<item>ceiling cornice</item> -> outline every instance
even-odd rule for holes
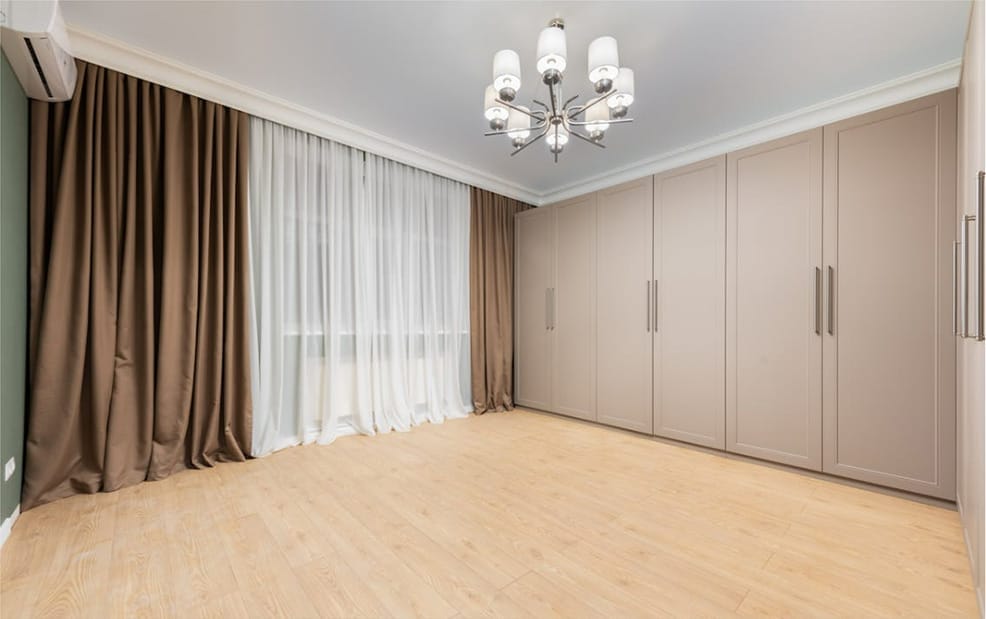
[[[161,56],[137,47],[69,24],[68,29],[74,55],[79,58],[301,130],[367,151],[443,176],[540,206],[552,203],[681,166],[954,87],[958,85],[962,59],[957,59],[682,147],[545,192],[539,192],[363,128]]]
[[[961,69],[961,57],[940,65],[888,81],[732,131],[588,178],[580,182],[561,186],[540,195],[540,204],[550,204],[730,152],[825,125],[834,122],[952,88],[958,86]]]
[[[134,46],[69,24],[68,31],[73,55],[84,60],[264,118],[458,181],[534,204],[541,204],[539,194],[496,176],[459,163],[322,113],[303,107],[232,81],[158,55]]]

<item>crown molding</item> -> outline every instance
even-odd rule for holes
[[[520,185],[371,131],[339,119],[315,111],[207,72],[183,64],[129,44],[71,25],[67,25],[72,54],[84,60],[267,119],[458,181],[533,204],[541,204],[539,194]]]
[[[564,185],[541,194],[539,204],[550,204],[661,172],[834,122],[952,88],[958,86],[961,70],[961,57],[948,62],[816,104],[695,143],[613,170],[602,173],[572,184]]]
[[[713,137],[543,192],[537,191],[335,118],[117,40],[69,24],[68,29],[73,55],[85,60],[298,129],[471,185],[524,201],[537,206],[553,203],[640,178],[892,105],[956,87],[961,73],[961,59],[957,59]]]

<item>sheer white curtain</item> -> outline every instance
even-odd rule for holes
[[[254,456],[306,441],[329,442],[343,433],[406,430],[418,423],[464,416],[471,410],[468,290],[469,195],[468,186],[261,119],[251,119],[250,206],[254,420],[253,439]]]

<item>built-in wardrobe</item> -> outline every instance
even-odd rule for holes
[[[955,496],[954,320],[958,272],[955,268],[955,91],[946,91],[517,215],[516,225],[516,403],[685,442],[947,499]]]

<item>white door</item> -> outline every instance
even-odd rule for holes
[[[596,420],[595,299],[596,239],[596,193],[585,196],[554,205],[555,225],[554,285],[550,297],[552,315],[550,331],[553,346],[552,411],[588,420]]]
[[[825,130],[825,258],[831,312],[826,319],[824,387],[824,471],[948,499],[955,499],[955,419],[954,386],[955,341],[952,335],[952,243],[955,237],[955,92],[951,90],[827,126]]]
[[[553,281],[554,243],[554,210],[542,207],[521,212],[515,215],[515,399],[517,404],[544,410],[551,410],[552,355],[551,344],[551,298]]]
[[[653,188],[652,177],[598,192],[597,257],[597,419],[601,422],[644,433],[653,433],[652,397],[652,343],[653,313],[652,238]]]
[[[725,240],[726,158],[722,156],[654,176],[654,388],[654,434],[718,449],[725,447]]]
[[[727,155],[727,180],[726,447],[729,451],[816,470],[821,469],[822,257],[822,129],[816,129]]]

